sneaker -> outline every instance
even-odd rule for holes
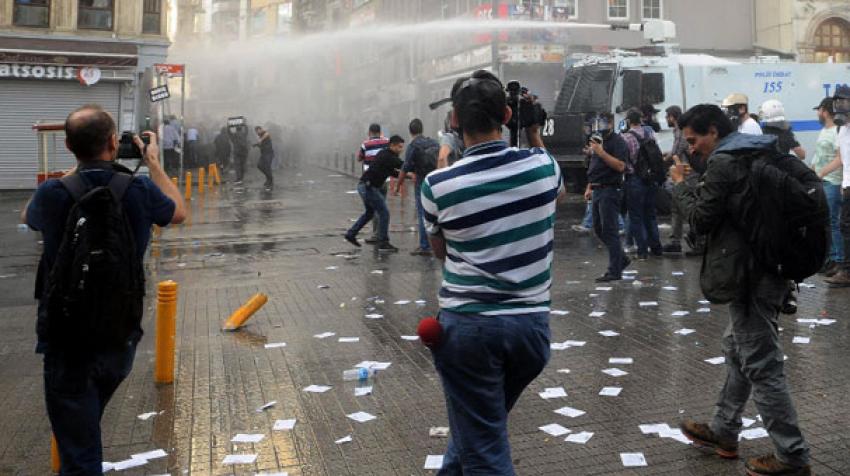
[[[682,253],[682,248],[681,244],[677,243],[671,243],[667,245],[666,245],[662,248],[662,252],[665,253],[678,254]]]
[[[595,279],[595,282],[600,283],[605,283],[614,281],[618,281],[622,279],[622,277],[609,274],[610,273],[605,273],[604,275],[600,277]]]
[[[640,261],[647,261],[649,257],[650,256],[646,253],[640,253],[637,255],[637,259]]]
[[[588,228],[582,225],[572,225],[571,228],[573,231],[581,233],[589,233],[592,231],[591,228]]]
[[[835,274],[831,277],[824,279],[824,281],[832,287],[837,288],[850,287],[850,273],[846,269],[842,269]]]
[[[399,251],[399,249],[388,242],[381,242],[376,248],[378,252],[385,253],[394,253]]]
[[[794,290],[789,290],[784,299],[781,309],[781,313],[787,315],[792,315],[796,314],[798,309],[796,293]]]
[[[357,247],[361,247],[361,245],[355,236],[347,233],[344,236],[345,240],[353,245]]]
[[[376,244],[380,243],[380,241],[376,236],[372,236],[364,240],[366,244]]]
[[[629,254],[636,254],[637,252],[637,246],[635,245],[631,245],[633,246],[626,246],[624,249],[624,253]]]
[[[745,464],[746,471],[749,476],[811,476],[811,469],[809,465],[799,466],[792,466],[782,462],[774,455],[771,454],[763,456],[751,458]]]
[[[734,440],[722,440],[712,432],[708,425],[690,420],[685,420],[679,424],[681,430],[685,437],[692,441],[695,447],[706,448],[711,449],[722,458],[730,459],[734,459],[738,457],[738,442]]]
[[[418,256],[431,256],[433,252],[429,249],[425,249],[420,247],[410,252],[411,255]]]

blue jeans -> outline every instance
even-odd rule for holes
[[[450,437],[442,468],[437,474],[445,476],[452,475],[514,475],[508,438],[507,417],[523,390],[543,370],[550,357],[550,333],[548,312],[520,315],[486,316],[471,314],[460,314],[441,310],[439,316],[443,331],[440,344],[432,351],[436,369],[440,376],[444,389],[450,428]]]
[[[377,214],[378,218],[378,224],[377,237],[380,242],[388,242],[389,214],[385,198],[380,189],[371,186],[366,183],[362,182],[357,185],[357,190],[362,200],[365,207],[365,211],[348,231],[349,236],[356,237],[360,230]]]
[[[62,476],[85,476],[102,474],[102,449],[100,421],[106,406],[114,392],[131,371],[136,349],[135,342],[122,350],[100,352],[82,357],[48,349],[44,356],[44,382],[46,406],[52,429],[57,440],[60,455]]]
[[[423,250],[430,250],[430,245],[425,227],[424,218],[424,209],[422,205],[421,194],[421,183],[417,183],[415,186],[415,202],[417,215],[419,239],[419,247]]]
[[[829,207],[831,231],[831,247],[829,259],[834,262],[839,263],[843,262],[844,256],[844,244],[840,229],[840,221],[842,201],[842,194],[840,186],[828,182],[824,182],[824,189]]]
[[[593,229],[593,213],[592,200],[591,202],[587,202],[585,212],[582,223],[582,227],[589,229]],[[622,215],[618,215],[619,227],[619,231],[623,231],[624,227],[625,227],[624,222]]]
[[[620,240],[618,229],[622,196],[620,188],[612,187],[594,189],[592,195],[593,217],[594,232],[607,248],[609,255],[609,264],[607,273],[612,276],[621,277],[625,261],[625,255]]]
[[[637,176],[631,175],[626,178],[626,196],[630,231],[637,247],[637,255],[647,255],[649,251],[660,252],[662,248],[658,229],[656,213],[656,201],[657,185],[646,183]]]

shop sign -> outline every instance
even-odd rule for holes
[[[78,78],[77,68],[70,66],[43,65],[23,64],[15,63],[7,64],[0,64],[0,78],[33,79],[73,80]]]
[[[501,44],[499,47],[499,61],[506,63],[564,63],[566,52],[564,46],[560,45],[542,44]]]
[[[157,102],[166,99],[170,98],[170,94],[167,85],[163,85],[150,89],[149,93],[151,102]]]
[[[184,77],[185,65],[181,64],[154,64],[155,71],[159,74],[164,74],[170,77]]]

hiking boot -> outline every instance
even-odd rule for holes
[[[824,279],[824,281],[832,287],[837,288],[850,287],[850,274],[846,269],[842,269],[835,274],[831,277]]]
[[[605,283],[609,282],[618,281],[622,279],[622,277],[609,274],[610,273],[605,273],[604,275],[600,277],[595,279],[595,282],[600,283]]]
[[[677,243],[671,243],[667,245],[665,245],[662,249],[663,253],[679,254],[682,253],[682,248],[681,244]]]
[[[734,440],[722,440],[712,432],[708,425],[688,420],[686,420],[680,423],[680,428],[682,432],[696,447],[712,449],[722,458],[730,459],[734,459],[738,457],[738,442]]]
[[[371,237],[364,239],[365,243],[370,244],[376,244],[380,243],[380,240],[375,236],[371,236]]]
[[[654,249],[650,249],[650,254],[655,257],[659,257],[663,256],[663,248],[652,248]]]
[[[357,247],[361,247],[361,245],[355,236],[348,233],[347,232],[344,236],[345,240],[353,245]]]
[[[799,466],[792,466],[782,462],[774,455],[771,454],[763,456],[751,458],[745,464],[746,471],[749,476],[811,476],[811,469],[809,465]]]
[[[796,293],[794,290],[789,290],[784,299],[781,309],[781,314],[792,315],[796,314],[798,309]]]
[[[392,245],[388,242],[381,242],[376,248],[378,252],[383,253],[394,253],[399,251],[398,248]]]
[[[410,252],[411,255],[418,256],[431,256],[433,252],[429,249],[425,249],[420,247]]]

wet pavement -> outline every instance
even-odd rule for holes
[[[143,325],[147,333],[139,347],[133,372],[111,401],[103,420],[105,460],[115,462],[145,451],[163,448],[168,456],[118,474],[250,474],[279,471],[294,475],[434,474],[422,468],[427,455],[441,455],[448,440],[429,436],[429,428],[448,425],[440,386],[427,348],[401,337],[414,334],[419,318],[434,314],[441,270],[436,260],[406,253],[417,246],[411,198],[391,198],[391,241],[403,250],[387,257],[376,254],[369,245],[357,251],[340,236],[362,210],[353,178],[318,167],[279,171],[279,190],[262,193],[258,184],[239,194],[227,185],[193,198],[191,223],[162,231],[154,240],[148,261],[149,303]],[[721,355],[719,341],[728,317],[725,307],[702,305],[698,284],[699,260],[679,258],[654,259],[634,265],[638,279],[598,288],[592,281],[605,267],[606,256],[591,237],[569,230],[580,218],[583,204],[573,201],[561,207],[556,233],[553,308],[570,313],[551,316],[552,342],[583,341],[587,344],[553,351],[549,365],[527,390],[510,417],[510,437],[518,475],[590,475],[613,474],[726,475],[743,474],[741,461],[723,461],[670,438],[642,433],[638,425],[664,423],[674,427],[682,417],[707,419],[723,380],[724,368],[704,361]],[[35,354],[33,280],[39,249],[37,233],[17,231],[17,215],[27,196],[12,192],[0,198],[0,474],[49,475],[49,426],[44,410],[40,358]],[[849,290],[830,290],[816,276],[801,292],[799,315],[781,319],[787,373],[804,433],[812,448],[815,475],[850,474],[850,413],[845,399],[850,390]],[[174,385],[153,384],[154,283],[168,279],[179,282],[176,378]],[[354,397],[355,383],[342,381],[342,371],[366,360],[393,363],[372,381],[372,395]],[[256,292],[266,293],[270,300],[239,332],[225,333],[219,329],[229,314]],[[537,429],[552,423],[594,436],[585,444],[566,442]],[[771,451],[769,438],[742,441],[741,454],[748,457]],[[619,453],[643,452],[649,466],[625,469]],[[227,454],[257,454],[255,464],[223,466]],[[230,443],[237,433],[265,434],[259,443]],[[550,387],[563,387],[569,396],[545,400],[537,394]],[[271,431],[277,419],[297,419],[292,431]],[[566,405],[587,412],[573,419],[552,412]],[[361,424],[345,416],[361,410],[378,418]],[[797,318],[837,319],[832,325],[799,324]],[[598,395],[607,386],[623,387],[617,398]],[[332,386],[326,393],[303,392],[310,384]],[[616,366],[628,373],[616,378],[601,371]],[[633,364],[609,364],[611,358],[633,358]],[[791,344],[795,336],[811,337],[809,344]],[[743,416],[756,420],[757,412],[751,404]],[[359,337],[359,342],[341,343],[339,337]],[[144,421],[137,416],[148,412],[162,412]],[[273,400],[277,404],[259,413],[256,409]],[[280,342],[287,346],[267,349],[264,344]],[[336,335],[323,339],[313,337],[326,331]],[[695,331],[686,335],[674,333],[684,327]],[[349,434],[352,442],[334,444]],[[619,335],[607,337],[598,332],[613,331]]]

